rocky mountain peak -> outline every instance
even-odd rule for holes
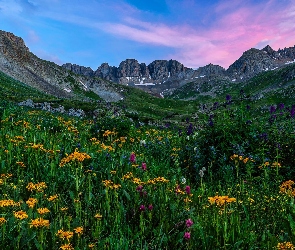
[[[25,44],[23,39],[19,37],[14,35],[13,33],[7,32],[0,30],[0,52],[6,56],[12,59],[19,61],[19,62],[23,60],[27,59],[29,52],[30,52],[28,48]]]

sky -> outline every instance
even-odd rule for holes
[[[155,60],[177,60],[187,67],[196,68],[212,63],[227,68],[247,50],[251,48],[263,49],[267,44],[276,50],[295,46],[295,0],[111,0],[0,0],[0,30],[11,32],[23,38],[30,51],[40,58],[54,62],[60,65],[64,63],[72,63],[91,68],[95,70],[103,63],[107,62],[112,66],[119,66],[120,62],[126,59],[135,59],[142,63],[148,64]]]

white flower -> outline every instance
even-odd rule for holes
[[[183,176],[181,179],[181,183],[184,184],[186,183],[186,180]]]
[[[203,170],[200,170],[199,173],[200,177],[203,178],[204,174]]]

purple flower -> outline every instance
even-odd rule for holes
[[[191,236],[190,233],[191,232],[185,232],[184,235],[184,239],[189,240]]]
[[[143,162],[141,167],[143,171],[144,169],[144,172],[147,168],[147,166],[145,162]]]
[[[191,192],[191,190],[190,186],[186,186],[185,190],[187,194],[190,194]]]
[[[191,219],[187,219],[189,220],[186,220],[186,225],[188,228],[192,226],[194,224],[192,220]]]
[[[226,97],[226,101],[230,101],[232,99],[231,95],[227,94]]]
[[[139,210],[141,211],[145,211],[145,209],[146,209],[144,205],[140,205]]]
[[[270,112],[271,114],[275,112],[276,110],[275,106],[272,105],[270,108]]]
[[[148,208],[151,212],[153,209],[153,205],[151,204],[149,204]]]
[[[283,103],[280,103],[278,106],[278,108],[281,110],[285,108],[283,107],[285,107]]]
[[[295,114],[295,106],[293,105],[291,110],[290,111],[290,116],[293,118]]]
[[[144,186],[140,185],[135,189],[139,192],[141,192],[143,188],[143,187]]]
[[[135,163],[136,161],[136,156],[134,152],[132,152],[130,156],[130,161],[131,163]]]
[[[193,132],[193,125],[190,123],[187,129],[187,135],[191,135]]]

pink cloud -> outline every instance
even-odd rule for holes
[[[143,43],[174,48],[176,52],[168,56],[172,58],[180,61],[185,65],[191,67],[197,67],[205,65],[209,63],[219,64],[226,68],[242,55],[243,52],[253,47],[262,48],[268,44],[276,49],[295,45],[295,9],[291,1],[282,8],[277,7],[278,1],[270,0],[266,3],[253,5],[245,4],[244,1],[236,0],[229,2],[224,2],[216,6],[212,13],[216,14],[218,18],[218,22],[206,30],[201,30],[188,26],[171,26],[161,23],[144,22],[136,19],[127,18],[124,23],[107,23],[103,29],[107,32],[131,40]]]

